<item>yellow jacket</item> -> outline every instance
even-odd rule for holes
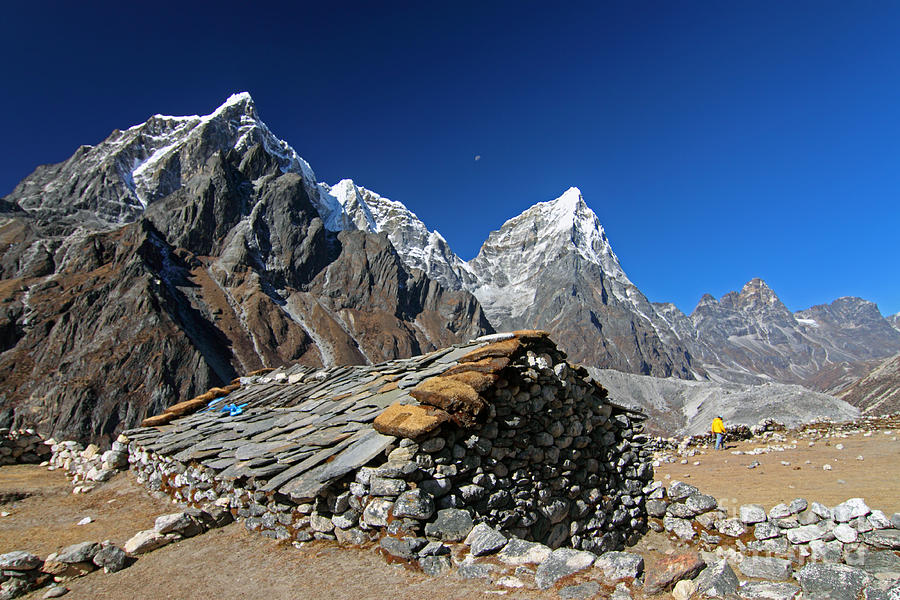
[[[722,419],[718,418],[713,419],[711,430],[713,434],[720,433],[725,433],[724,425]]]

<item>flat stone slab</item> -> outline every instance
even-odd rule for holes
[[[24,551],[14,551],[3,554],[0,554],[0,570],[21,571],[27,571],[35,569],[39,567],[43,564],[43,560],[39,557],[31,553]]]
[[[166,545],[173,539],[152,529],[139,532],[127,541],[124,546],[124,551],[131,555],[137,555],[151,551]]]
[[[738,595],[745,600],[794,600],[800,592],[800,587],[792,583],[780,582],[756,581],[752,582],[748,582],[739,588]]]
[[[861,569],[841,564],[812,563],[805,566],[798,571],[798,578],[805,598],[809,598],[817,600],[856,600],[862,590],[871,580],[870,576]]]
[[[54,559],[58,562],[65,563],[79,563],[91,561],[100,548],[99,544],[92,542],[82,542],[77,544],[71,545],[59,551]]]
[[[386,449],[396,438],[383,435],[373,430],[362,430],[348,440],[349,444],[332,460],[316,467],[312,470],[297,477],[279,489],[281,493],[291,496],[294,500],[312,499],[330,483],[336,479],[364,465]]]
[[[467,536],[464,543],[470,546],[470,551],[473,556],[481,556],[494,553],[504,547],[508,540],[502,533],[483,523],[480,523],[473,528]]]
[[[738,566],[741,573],[746,576],[750,577],[773,580],[785,580],[789,579],[792,572],[792,565],[791,561],[774,557],[754,556],[746,556]]]
[[[435,520],[426,524],[425,529],[426,537],[441,541],[452,542],[456,542],[464,540],[474,526],[471,516],[467,511],[459,509],[450,508],[439,510]]]
[[[598,557],[594,564],[594,568],[603,572],[605,579],[613,582],[631,578],[632,580],[637,578],[644,572],[644,561],[642,555],[628,552],[611,551],[603,554]]]
[[[737,592],[739,585],[738,579],[726,560],[722,559],[702,571],[695,581],[697,585],[696,592],[700,597],[708,596],[719,597]]]
[[[706,565],[697,552],[690,552],[682,554],[666,556],[647,566],[644,588],[645,593],[651,595],[670,590],[679,581],[685,579],[691,579],[699,574]]]
[[[565,548],[554,550],[551,554],[538,568],[535,574],[535,581],[539,589],[549,589],[555,582],[564,577],[591,567],[597,558],[593,553]]]
[[[870,546],[877,548],[900,550],[900,530],[894,529],[877,530],[862,534],[860,538],[863,542]]]
[[[528,541],[517,538],[512,538],[506,545],[495,557],[505,564],[517,566],[528,564],[540,564],[550,556],[552,549],[545,545],[535,542]]]

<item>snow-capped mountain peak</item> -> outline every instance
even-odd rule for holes
[[[330,187],[320,183],[323,199],[321,204],[332,203],[336,208],[327,219],[323,216],[327,228],[333,231],[356,229],[374,233],[385,233],[407,265],[421,270],[447,287],[455,290],[470,286],[474,280],[467,265],[452,251],[444,238],[437,231],[431,232],[420,219],[403,204],[389,199],[356,184],[351,179],[345,179]]]
[[[541,267],[560,255],[573,252],[585,260],[601,267],[608,277],[630,284],[609,243],[604,230],[596,214],[587,206],[579,189],[573,186],[556,199],[538,203],[503,224],[499,230],[492,232],[479,253],[469,264],[474,269],[487,275],[489,279],[517,283],[531,278]]]

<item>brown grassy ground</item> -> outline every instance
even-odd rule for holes
[[[656,479],[662,481],[680,480],[698,487],[704,492],[717,498],[723,506],[730,508],[749,503],[763,504],[767,508],[800,497],[832,506],[852,497],[863,497],[871,508],[883,510],[887,515],[900,511],[900,432],[894,431],[889,435],[877,430],[869,438],[860,434],[849,437],[815,441],[815,446],[808,447],[808,441],[789,436],[786,441],[797,440],[797,449],[752,456],[730,454],[734,450],[750,450],[767,445],[756,442],[729,443],[726,451],[703,450],[704,454],[687,458],[688,464],[664,464],[656,469]],[[761,464],[753,470],[746,467],[756,460]],[[822,470],[824,463],[833,466],[831,471]],[[845,447],[841,450],[834,448],[839,443]],[[791,462],[789,466],[782,465],[781,461]],[[856,460],[859,455],[864,456],[862,461]]]

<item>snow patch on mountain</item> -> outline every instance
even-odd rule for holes
[[[327,197],[326,201],[334,203],[340,209],[331,213],[325,221],[326,228],[333,231],[356,229],[373,233],[385,233],[406,265],[420,270],[450,289],[456,290],[469,287],[474,283],[474,276],[468,266],[450,249],[449,245],[439,232],[429,230],[421,220],[403,204],[389,199],[356,184],[351,179],[345,179],[330,187],[320,183],[320,188]]]

